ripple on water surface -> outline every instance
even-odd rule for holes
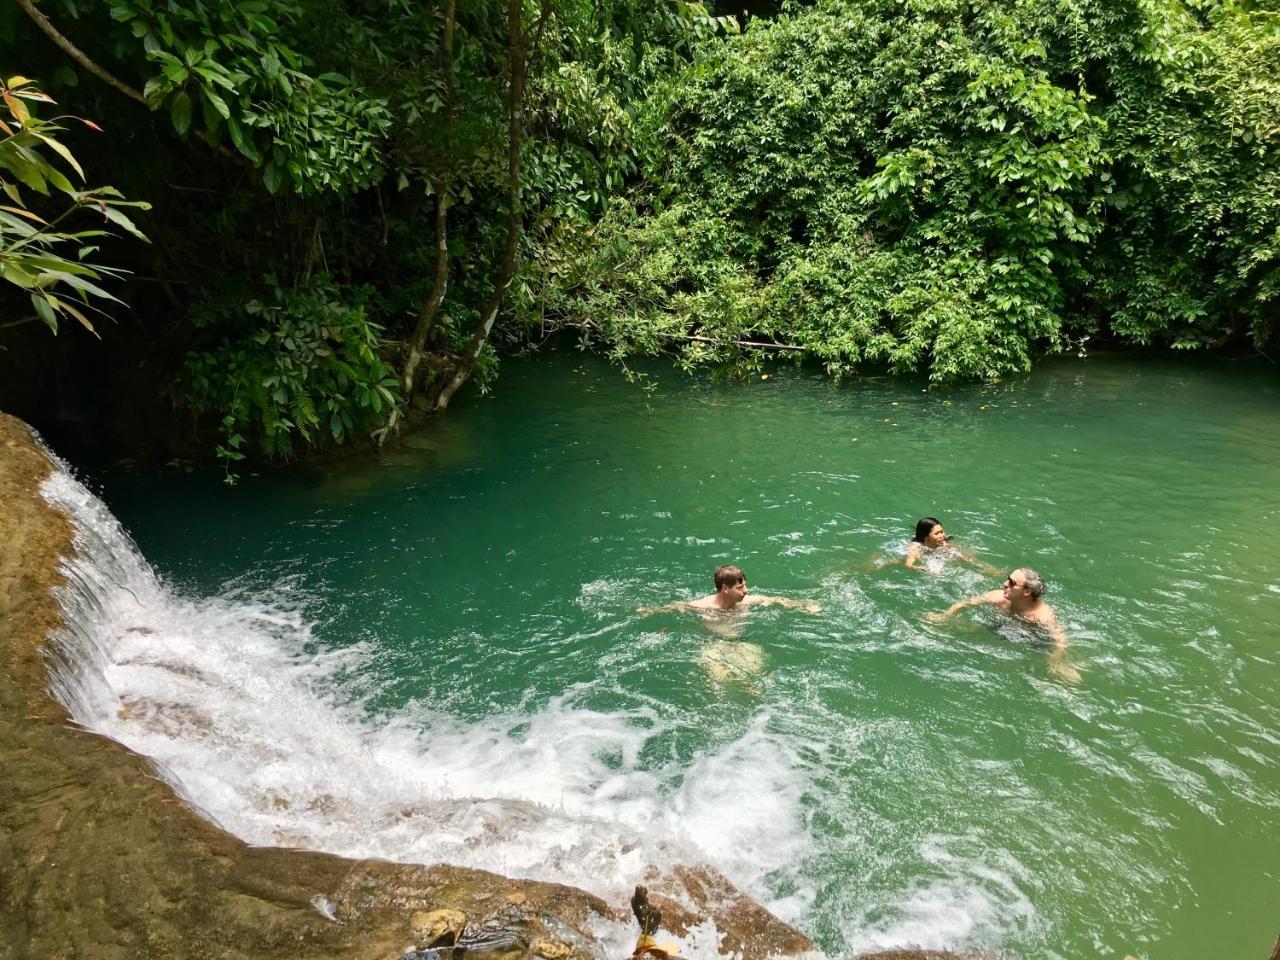
[[[83,549],[75,577],[98,608],[63,645],[95,652],[57,682],[81,721],[148,754],[202,811],[246,839],[411,861],[451,861],[623,895],[648,863],[711,862],[834,955],[879,946],[992,947],[1027,956],[1261,956],[1274,934],[1266,907],[1280,891],[1266,864],[1280,860],[1276,624],[1280,619],[1280,546],[1257,533],[1280,518],[1272,493],[1280,455],[1276,387],[1269,375],[1149,360],[1049,363],[1025,380],[938,393],[900,382],[833,384],[797,371],[754,386],[720,387],[667,377],[647,403],[604,366],[552,357],[507,366],[498,396],[451,412],[448,443],[416,439],[385,463],[248,480],[232,493],[198,479],[106,478],[107,496],[164,576],[158,579],[94,500],[66,478],[50,482],[50,498],[71,505],[101,551]],[[899,561],[915,518],[939,515],[955,537],[993,567],[1036,566],[1045,576],[1083,678],[1077,686],[1056,679],[1035,634],[977,610],[934,625],[921,616],[999,582],[987,569],[954,560],[909,572]],[[710,569],[728,561],[745,567],[752,591],[820,601],[820,614],[770,608],[708,624],[683,612],[636,613],[710,591]]]

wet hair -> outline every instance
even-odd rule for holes
[[[1023,567],[1025,568],[1018,568],[1024,575],[1024,585],[1029,595],[1034,599],[1039,599],[1044,593],[1046,589],[1046,583],[1038,572],[1032,569]]]
[[[933,517],[925,517],[917,521],[913,541],[919,543],[925,543],[928,535],[934,527],[940,525],[940,521]]]
[[[714,582],[717,592],[724,587],[738,584],[745,581],[745,575],[739,567],[732,565],[721,565],[714,571]]]

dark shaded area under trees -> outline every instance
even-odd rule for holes
[[[406,415],[441,408],[465,381],[492,379],[498,345],[520,336],[510,320],[529,296],[512,294],[517,267],[551,219],[590,221],[636,166],[631,139],[634,109],[656,80],[684,67],[694,42],[732,26],[695,3],[453,2],[438,3],[233,0],[211,3],[114,0],[86,5],[49,0],[38,7],[5,6],[0,22],[5,57],[58,102],[43,109],[93,119],[105,132],[72,131],[65,137],[93,180],[153,205],[138,221],[153,242],[103,238],[98,257],[131,273],[110,291],[129,306],[93,321],[100,340],[64,325],[56,338],[31,317],[27,283],[4,287],[3,404],[44,427],[79,421],[90,431],[113,426],[124,443],[195,437],[192,451],[215,440],[227,461],[247,453],[280,456],[386,430]],[[50,202],[5,171],[38,216]]]
[[[823,0],[814,4],[540,0],[436,1],[123,0],[18,2],[0,11],[3,60],[58,102],[25,101],[41,119],[64,113],[102,125],[57,133],[84,165],[87,187],[107,183],[152,209],[130,214],[152,242],[144,244],[114,223],[85,258],[130,273],[103,286],[130,309],[94,297],[96,337],[63,319],[54,337],[41,297],[70,282],[6,273],[0,303],[0,405],[51,431],[76,423],[124,448],[152,443],[171,452],[288,458],[306,448],[391,435],[407,420],[443,409],[463,383],[491,384],[502,349],[567,330],[622,361],[654,353],[728,370],[753,369],[763,355],[740,342],[788,344],[839,376],[870,364],[950,380],[1024,371],[1035,356],[1093,337],[1142,346],[1271,348],[1280,284],[1280,17],[1275,4],[1049,1],[1014,6],[946,0]],[[27,162],[11,151],[0,158],[9,201],[51,215],[51,201],[14,172]],[[0,258],[24,242],[11,210],[0,234]],[[77,195],[78,217],[93,228],[99,197]],[[57,166],[52,147],[27,138]]]

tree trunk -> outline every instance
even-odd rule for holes
[[[408,343],[401,375],[401,385],[406,402],[412,402],[417,389],[418,371],[425,354],[426,345],[434,328],[436,317],[447,292],[449,269],[447,239],[447,216],[450,179],[446,174],[436,185],[436,205],[435,228],[437,247],[436,264],[431,292],[421,311]],[[453,124],[452,56],[456,16],[456,0],[446,0],[441,48],[446,126],[451,129]],[[387,426],[376,434],[380,447],[398,429],[399,411],[393,411]]]
[[[453,373],[437,394],[433,406],[434,412],[443,412],[456,392],[471,376],[478,353],[488,338],[513,276],[519,239],[521,217],[520,188],[520,153],[523,136],[523,99],[527,56],[522,20],[523,0],[508,0],[509,57],[510,61],[508,189],[509,201],[506,243],[494,290],[482,312],[480,321]]]
[[[402,386],[407,399],[411,399],[416,389],[416,373],[422,359],[425,346],[433,329],[436,317],[447,291],[448,279],[447,215],[450,178],[445,174],[436,185],[437,196],[435,226],[437,246],[436,264],[432,290],[420,314],[409,344],[402,377]],[[453,43],[456,18],[456,0],[446,0],[441,48],[442,56],[443,96],[447,130],[453,127],[453,96],[452,73]]]
[[[405,397],[411,400],[416,388],[417,371],[423,357],[426,344],[433,329],[436,317],[447,291],[448,281],[447,216],[449,180],[445,178],[438,186],[435,225],[437,244],[436,268],[431,292],[420,314],[414,331],[409,341],[402,377],[402,386]]]

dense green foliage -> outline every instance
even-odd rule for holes
[[[283,32],[298,21],[298,10],[287,5],[256,2],[161,4],[146,0],[108,0],[110,19],[126,26],[139,42],[133,56],[147,60],[135,66],[147,77],[142,94],[151,105],[167,108],[176,134],[185,134],[194,124],[210,140],[224,134],[237,151],[261,170],[263,184],[273,192],[286,182],[302,193],[363,186],[375,181],[381,173],[380,148],[391,124],[387,104],[336,72],[312,75],[304,70],[310,59],[284,42]]]
[[[153,204],[139,223],[153,245],[105,236],[61,253],[56,281],[33,286],[46,323],[72,289],[102,305],[113,295],[133,308],[120,324],[96,323],[103,346],[58,345],[89,374],[76,383],[139,408],[161,395],[229,460],[253,452],[274,456],[370,434],[386,437],[413,411],[441,410],[464,381],[491,382],[502,349],[567,328],[620,360],[658,352],[735,371],[763,362],[754,342],[791,345],[838,375],[872,364],[949,379],[998,376],[1087,337],[1186,348],[1274,340],[1280,269],[1280,18],[1273,4],[1208,0],[823,0],[752,18],[745,29],[689,0],[193,0],[48,0],[40,12],[21,0],[0,10],[0,51],[53,94],[68,114],[100,120],[108,135],[62,129],[45,103],[29,101],[49,145],[29,144],[53,185],[79,207],[96,205],[123,227],[122,195]],[[77,192],[48,156],[85,149],[121,192]],[[24,240],[24,215],[7,211],[4,243],[49,247],[52,228]],[[31,346],[0,346],[0,365]]]
[[[178,386],[196,408],[224,412],[225,445],[218,452],[226,461],[243,459],[244,425],[258,425],[266,453],[279,456],[292,455],[296,439],[312,445],[323,432],[339,443],[353,431],[370,432],[399,401],[393,372],[377,354],[377,326],[367,320],[362,303],[347,304],[328,278],[310,280],[290,290],[276,288],[270,301],[224,302],[207,306],[197,314],[199,324],[227,332],[222,344],[191,356]]]
[[[1011,5],[950,0],[826,0],[705,48],[700,62],[650,106],[645,127],[649,149],[644,181],[582,240],[573,270],[549,284],[553,307],[568,325],[583,327],[621,356],[677,349],[690,361],[731,358],[735,352],[715,345],[744,339],[797,343],[839,373],[871,360],[902,370],[927,369],[933,378],[989,377],[1027,368],[1034,354],[1100,332],[1131,343],[1201,347],[1246,331],[1260,347],[1274,336],[1280,252],[1280,16],[1251,4],[1039,0]]]
[[[525,239],[550,237],[561,222],[589,223],[635,170],[634,115],[656,81],[682,70],[694,43],[731,27],[696,3],[566,0],[409,4],[400,0],[114,0],[85,4],[50,1],[37,16],[8,6],[0,17],[0,48],[77,110],[98,117],[113,134],[96,159],[128,193],[154,200],[155,214],[144,225],[157,241],[153,252],[110,251],[147,281],[119,293],[140,315],[141,343],[129,327],[106,330],[125,358],[148,356],[153,388],[193,415],[201,432],[220,431],[226,458],[255,450],[273,456],[386,428],[413,398],[427,410],[441,391],[472,376],[487,384],[496,366],[490,336],[504,343],[522,334],[509,311],[495,327],[492,314],[503,302],[529,306],[529,285],[511,275],[529,249]]]
[[[8,203],[0,203],[0,278],[28,296],[37,318],[56,334],[59,318],[73,318],[91,333],[97,333],[88,313],[98,309],[96,304],[119,300],[98,284],[107,278],[119,278],[121,270],[91,260],[98,247],[90,242],[110,235],[104,227],[117,226],[140,239],[146,239],[122,208],[147,208],[147,203],[126,201],[114,187],[78,188],[67,174],[84,181],[83,168],[58,136],[66,130],[61,121],[79,118],[59,117],[44,120],[32,114],[30,104],[53,104],[54,100],[37,88],[31,80],[18,74],[0,83],[0,95],[9,118],[0,120],[0,187]],[[55,205],[48,219],[35,208]],[[75,219],[83,221],[76,230],[67,229]],[[96,129],[92,121],[81,120],[86,126]],[[66,171],[53,162],[55,154]]]

